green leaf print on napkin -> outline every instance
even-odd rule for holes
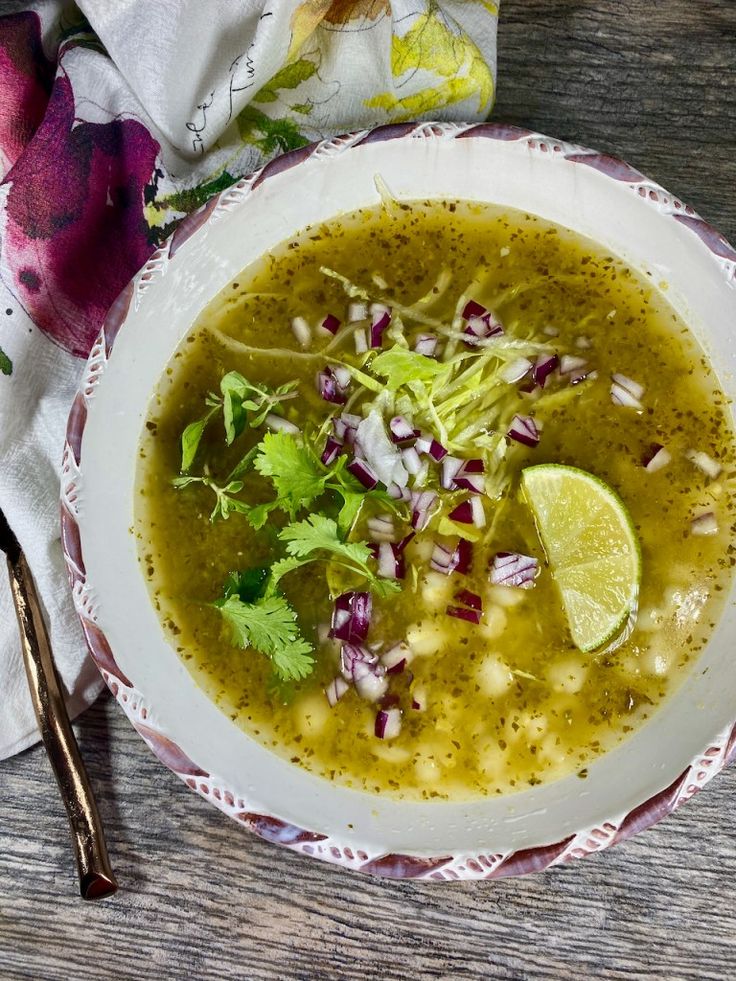
[[[13,366],[10,359],[0,347],[0,371],[3,375],[10,376],[13,370]]]
[[[254,102],[264,103],[276,101],[279,95],[278,89],[294,89],[314,75],[316,71],[316,65],[308,59],[303,58],[294,62],[287,64],[270,79],[258,92],[253,98]]]
[[[494,89],[492,73],[478,48],[469,37],[453,32],[443,19],[433,13],[421,15],[403,36],[394,35],[392,42],[391,67],[397,91],[401,89],[401,77],[407,75],[411,77],[419,70],[439,76],[438,82],[402,99],[393,92],[385,92],[365,100],[366,107],[384,109],[391,114],[392,121],[409,120],[477,95],[479,111],[489,113],[492,107]]]
[[[254,106],[254,103],[272,103],[277,101],[284,90],[294,90],[314,75],[317,70],[316,64],[307,59],[301,58],[285,65],[263,86],[253,98],[253,102],[242,110],[237,119],[238,130],[242,140],[255,146],[266,155],[288,151],[307,145],[310,141],[302,135],[298,127],[290,118],[272,118]],[[312,109],[307,103],[289,107],[300,114],[308,114]]]

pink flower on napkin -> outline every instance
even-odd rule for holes
[[[0,178],[12,167],[40,124],[48,101],[54,76],[54,64],[46,58],[41,45],[39,17],[35,12],[27,11],[2,17],[0,36],[0,90],[2,94],[0,101]]]
[[[106,123],[75,122],[73,90],[65,74],[58,75],[42,122],[27,148],[5,178],[10,185],[6,207],[7,222],[2,247],[3,268],[12,277],[12,288],[37,326],[70,353],[84,358],[94,341],[109,305],[155,248],[143,213],[145,189],[153,179],[159,146],[142,124],[132,119],[114,119]]]

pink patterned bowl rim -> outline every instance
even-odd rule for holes
[[[568,226],[600,242],[666,287],[669,299],[689,323],[714,364],[727,395],[735,396],[732,327],[736,319],[736,250],[686,205],[622,160],[504,124],[405,123],[342,136],[288,153],[211,199],[203,209],[185,219],[113,304],[89,360],[69,418],[62,473],[61,518],[63,545],[75,604],[91,653],[112,693],[153,752],[196,792],[265,839],[349,869],[396,878],[447,880],[493,878],[529,873],[604,849],[652,825],[702,788],[736,754],[736,672],[730,666],[731,639],[736,635],[734,593],[699,663],[674,696],[627,742],[591,765],[585,782],[575,776],[499,799],[458,803],[412,803],[389,800],[334,786],[276,757],[241,731],[198,689],[166,640],[150,602],[138,564],[132,531],[133,477],[138,439],[154,384],[198,313],[245,265],[304,226],[379,200],[374,179],[378,172],[398,198],[461,198],[516,207]]]

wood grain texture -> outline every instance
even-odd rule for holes
[[[521,880],[447,885],[383,882],[353,875],[282,851],[249,835],[190,792],[155,760],[110,698],[104,698],[75,725],[98,797],[122,891],[101,905],[86,905],[77,899],[65,819],[44,754],[38,748],[0,765],[0,980],[9,979],[244,979],[573,978],[722,979],[736,976],[736,909],[733,900],[736,871],[736,769],[724,773],[702,794],[658,827],[605,854]],[[620,155],[682,197],[736,242],[736,99],[736,7],[731,0],[621,0],[504,0],[499,41],[499,87],[496,117]]]

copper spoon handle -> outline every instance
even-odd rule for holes
[[[101,898],[116,892],[117,885],[109,860],[99,814],[65,706],[34,581],[25,557],[21,554],[8,557],[10,582],[20,630],[22,651],[32,700],[40,731],[69,819],[78,871],[81,896],[85,899]]]

